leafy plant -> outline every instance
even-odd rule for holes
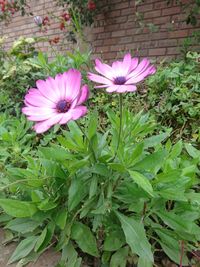
[[[78,256],[81,251],[93,257],[93,263],[100,257],[102,263],[115,266],[119,259],[119,266],[124,266],[128,263],[138,261],[138,266],[152,266],[157,250],[162,249],[172,261],[179,263],[181,255],[180,242],[184,244],[183,264],[187,265],[189,261],[185,252],[195,250],[199,237],[199,228],[198,224],[199,216],[198,164],[200,156],[200,152],[189,144],[184,144],[180,141],[173,146],[169,140],[165,141],[169,133],[152,134],[156,126],[152,119],[145,115],[140,114],[134,115],[128,111],[124,111],[122,133],[118,150],[115,156],[119,130],[119,117],[110,109],[107,114],[113,128],[104,133],[97,132],[98,118],[97,114],[91,114],[86,122],[85,134],[74,121],[68,124],[69,130],[62,130],[61,134],[57,135],[57,141],[52,141],[50,145],[44,147],[40,145],[35,151],[34,156],[28,155],[23,156],[27,166],[13,166],[13,163],[7,165],[4,172],[4,179],[8,182],[0,185],[3,190],[0,200],[0,206],[9,216],[6,221],[4,213],[0,217],[6,229],[10,229],[14,234],[13,238],[19,236],[23,239],[8,262],[12,263],[22,258],[27,261],[37,257],[51,245],[56,245],[57,250],[62,250],[62,259],[59,266],[79,266],[85,259]]]
[[[186,60],[182,60],[177,62],[172,62],[167,66],[163,66],[159,67],[156,74],[149,79],[147,84],[148,88],[146,96],[143,100],[148,109],[151,109],[152,113],[154,113],[162,125],[168,127],[173,127],[174,131],[173,135],[177,138],[182,137],[188,139],[192,137],[194,141],[199,139],[199,123],[200,109],[199,86],[200,82],[199,69],[199,54],[195,52],[188,52]]]

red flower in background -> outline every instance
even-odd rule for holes
[[[65,12],[65,14],[64,12],[61,16],[61,20],[60,27],[59,25],[60,30],[64,30],[66,27],[66,22],[69,23],[70,21],[70,14],[69,14]]]
[[[45,18],[44,16],[43,23],[42,21],[43,26],[50,25],[50,21],[48,16],[46,16]]]
[[[61,16],[63,20],[67,22],[68,21],[70,20],[70,15],[69,14],[65,12],[65,14],[64,12]]]
[[[60,39],[59,37],[55,37],[55,38],[49,40],[49,42],[51,45],[59,43]]]
[[[96,8],[96,3],[95,5],[94,1],[90,0],[88,3],[88,9],[91,10],[95,10]]]

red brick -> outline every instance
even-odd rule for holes
[[[177,39],[167,39],[165,40],[159,40],[159,47],[166,47],[177,46],[178,42]]]
[[[175,30],[177,31],[173,31],[169,33],[169,38],[176,38],[187,37],[188,35],[188,30]]]
[[[93,46],[94,55],[101,56],[105,59],[113,61],[116,56],[120,57],[124,53],[121,49],[130,50],[139,55],[153,57],[162,60],[164,57],[171,58],[178,56],[179,50],[175,48],[180,46],[185,38],[192,35],[195,30],[199,30],[199,26],[195,27],[188,25],[184,22],[186,15],[182,12],[180,7],[175,0],[167,6],[167,0],[146,0],[135,7],[135,0],[110,0],[110,11],[109,9],[96,16],[94,24],[94,28],[88,28],[85,32],[86,39]],[[0,31],[1,35],[7,35],[8,39],[5,47],[8,48],[12,45],[13,40],[22,35],[29,36],[35,36],[39,37],[43,36],[52,38],[56,36],[63,38],[63,32],[58,29],[58,23],[52,22],[47,33],[43,33],[39,32],[39,28],[34,24],[33,17],[29,16],[22,17],[16,13],[11,24],[5,25],[0,24]],[[37,0],[37,5],[35,5],[36,0],[29,3],[30,4],[34,14],[44,16],[53,10],[56,14],[60,15],[60,11],[57,7],[55,12],[54,0]],[[152,23],[158,26],[158,31],[151,33],[146,26],[142,32],[135,15],[135,11],[140,12],[144,15],[144,24]],[[65,40],[63,45],[57,45],[59,51],[72,49],[73,45]],[[48,42],[43,42],[39,45],[42,50],[48,52],[50,56],[51,50]],[[101,1],[103,4],[106,8],[107,1]],[[199,50],[195,46],[194,49]]]
[[[163,1],[155,3],[154,4],[154,9],[161,9],[169,7],[169,4],[167,4],[167,1]]]
[[[178,7],[173,7],[167,8],[162,10],[162,15],[164,16],[168,15],[172,15],[177,14],[181,11],[180,6],[176,6]]]
[[[143,5],[138,5],[137,8],[137,12],[144,12],[148,11],[153,10],[153,4],[147,4]]]
[[[167,48],[167,54],[170,55],[176,55],[180,54],[180,48],[176,47],[169,47],[171,48]]]
[[[113,45],[110,47],[110,51],[120,51],[124,50],[125,45],[124,47],[124,45],[120,45],[116,44],[118,45]]]
[[[124,31],[126,30],[121,30],[113,32],[112,33],[112,37],[119,37],[124,36],[126,32]]]
[[[154,49],[149,49],[149,56],[154,56],[165,55],[166,53],[166,48],[152,48]]]
[[[150,18],[159,17],[161,14],[161,10],[153,10],[155,11],[151,11],[144,13],[144,18],[147,19],[145,18]]]
[[[99,46],[101,47],[97,47],[95,51],[96,52],[103,52],[101,53],[106,52],[110,51],[110,47],[108,46]]]
[[[133,13],[136,11],[132,8],[128,8],[126,9],[122,9],[121,12],[121,16],[128,15]]]
[[[168,16],[164,16],[166,17],[162,17],[154,18],[153,20],[153,24],[160,25],[160,24],[164,24],[170,22],[170,17]]]

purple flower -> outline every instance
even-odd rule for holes
[[[118,93],[131,92],[136,91],[136,84],[144,79],[148,76],[154,74],[156,71],[155,66],[151,65],[149,60],[145,58],[139,63],[139,58],[131,58],[131,55],[129,53],[124,56],[123,61],[117,61],[113,62],[112,66],[103,63],[98,59],[95,60],[95,69],[100,75],[92,73],[88,73],[88,78],[93,81],[103,85],[96,86],[96,88],[105,88],[108,93],[116,92]]]
[[[41,25],[42,27],[43,21],[43,20],[41,16],[35,16],[34,19],[35,24],[40,27]]]
[[[21,111],[27,116],[28,120],[38,122],[33,126],[34,130],[38,133],[42,133],[46,131],[51,127],[56,124],[65,124],[71,120],[76,120],[83,116],[87,113],[87,108],[81,104],[88,99],[89,95],[89,89],[87,85],[81,86],[81,73],[77,70],[72,69],[62,74],[58,74],[55,78],[49,77],[45,80],[38,80],[36,83],[37,88],[31,88],[28,92],[25,97],[25,106]]]

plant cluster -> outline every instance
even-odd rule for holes
[[[4,45],[5,38],[0,39],[0,61],[1,65],[0,72],[0,111],[4,111],[6,109],[11,108],[12,110],[22,102],[22,96],[26,91],[29,87],[34,85],[36,79],[43,77],[34,66],[29,66],[31,65],[27,63],[29,58],[34,58],[37,54],[34,46],[39,40],[32,38],[24,38],[22,37],[15,41],[9,51],[5,50]]]
[[[31,68],[35,67],[47,79],[36,82],[26,95],[24,112],[28,120],[18,111],[17,116],[9,115],[7,111],[0,114],[0,167],[1,171],[0,188],[0,223],[6,230],[7,236],[5,244],[17,239],[19,243],[8,263],[18,262],[21,267],[36,259],[52,245],[63,254],[57,267],[78,267],[85,263],[89,266],[122,267],[135,264],[139,267],[152,267],[156,259],[162,257],[163,252],[174,262],[182,266],[195,264],[193,255],[197,256],[198,245],[200,238],[199,220],[200,216],[199,170],[200,152],[195,145],[180,140],[174,144],[169,140],[170,130],[158,131],[157,125],[150,115],[139,112],[135,115],[129,109],[124,99],[124,92],[136,90],[135,84],[154,73],[155,69],[146,58],[141,62],[127,54],[122,61],[113,62],[112,67],[96,60],[95,69],[100,75],[91,72],[87,76],[88,55],[70,54],[66,57],[59,56],[51,63],[45,56],[40,52],[37,57],[29,57],[25,60]],[[84,80],[83,84],[88,83],[88,78],[98,83],[97,87],[104,87],[112,94],[103,96],[112,100],[115,91],[119,99],[116,109],[106,108],[105,115],[108,126],[104,128],[99,125],[100,115],[88,106],[88,115],[79,122],[78,118],[84,114],[79,112],[79,107],[88,97],[79,81],[80,75],[80,70]],[[33,124],[29,120],[36,122],[45,134],[36,135],[32,128]],[[160,76],[159,71],[148,82],[150,86]],[[70,119],[65,126],[54,125],[61,120]],[[70,71],[71,67],[79,69],[79,71]],[[61,97],[67,93],[67,100]],[[49,124],[53,117],[56,119]],[[53,128],[45,133],[49,127]]]
[[[172,62],[167,66],[160,66],[158,69],[156,74],[149,79],[147,84],[148,88],[146,97],[143,97],[143,101],[149,110],[151,110],[156,116],[159,122],[164,126],[174,128],[174,135],[177,139],[182,137],[187,139],[200,140],[200,127],[199,129],[200,122],[199,117],[200,119],[200,77],[199,73],[200,67],[200,55],[195,52],[188,52],[185,60],[180,60],[177,62]]]
[[[0,0],[0,21],[4,21],[9,22],[12,18],[12,17],[15,13],[20,11],[22,16],[29,12],[27,10],[29,7],[26,0]]]

